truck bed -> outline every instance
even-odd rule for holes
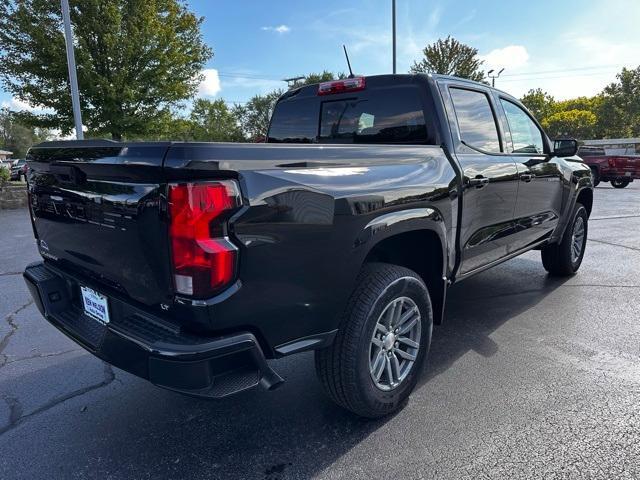
[[[177,143],[125,143],[91,142],[50,142],[29,151],[29,187],[36,236],[41,253],[47,261],[96,283],[109,293],[131,299],[147,310],[175,322],[176,311],[185,327],[216,332],[246,326],[270,333],[269,344],[278,345],[298,332],[310,331],[308,322],[318,325],[311,330],[323,330],[323,318],[335,316],[338,302],[328,300],[347,296],[362,259],[352,253],[369,221],[384,211],[391,213],[409,202],[415,206],[442,203],[441,216],[449,226],[455,221],[448,194],[455,176],[441,148],[433,146],[388,146]],[[239,181],[244,204],[231,223],[229,237],[240,250],[238,280],[244,283],[240,292],[217,307],[218,314],[192,307],[195,302],[176,294],[169,265],[170,247],[168,240],[167,185],[196,179],[201,181],[227,179]],[[334,276],[332,270],[337,262],[350,271],[347,275]],[[278,325],[282,328],[267,328],[264,324]]]

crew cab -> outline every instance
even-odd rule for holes
[[[640,178],[640,155],[608,155],[605,149],[600,147],[586,146],[580,146],[578,154],[592,170],[594,186],[597,186],[601,181],[606,182],[610,182],[614,188],[625,188],[635,179]]]
[[[291,89],[276,104],[265,144],[192,143],[120,143],[98,140],[42,143],[28,151],[28,187],[33,228],[43,261],[26,267],[24,277],[39,310],[49,322],[99,358],[167,389],[208,398],[219,398],[259,385],[271,390],[284,382],[267,360],[314,349],[317,374],[330,399],[363,417],[381,417],[401,407],[415,386],[428,353],[433,325],[443,323],[447,287],[532,249],[541,249],[542,265],[551,275],[575,275],[584,256],[593,195],[591,171],[576,154],[575,140],[551,141],[528,111],[512,96],[483,84],[446,76],[417,74],[356,77]]]

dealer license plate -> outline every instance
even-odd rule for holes
[[[109,315],[108,304],[107,297],[87,287],[81,286],[81,290],[83,302],[84,310],[85,313],[99,322],[106,325],[110,322]]]

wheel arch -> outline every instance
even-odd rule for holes
[[[382,262],[402,266],[414,271],[421,277],[428,289],[432,301],[434,324],[442,324],[446,294],[447,280],[446,274],[447,244],[444,230],[441,225],[426,222],[419,227],[399,228],[378,239],[370,248],[362,264],[373,262]]]
[[[587,211],[587,216],[590,217],[592,211],[593,203],[593,190],[589,188],[582,188],[578,193],[576,200],[577,203],[581,203]]]

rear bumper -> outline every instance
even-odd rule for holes
[[[606,181],[619,178],[624,178],[628,179],[632,181],[635,179],[640,179],[640,172],[636,169],[614,169],[611,168],[607,169],[603,169],[600,173],[601,180]]]
[[[115,366],[150,381],[159,386],[184,393],[203,397],[220,398],[260,385],[268,389],[276,388],[283,382],[282,378],[269,367],[258,342],[253,334],[247,332],[218,337],[198,336],[183,332],[180,328],[116,298],[109,297],[110,322],[105,325],[84,314],[81,304],[78,279],[43,264],[37,263],[28,266],[24,273],[26,283],[40,312],[49,322],[77,343],[98,357]]]

